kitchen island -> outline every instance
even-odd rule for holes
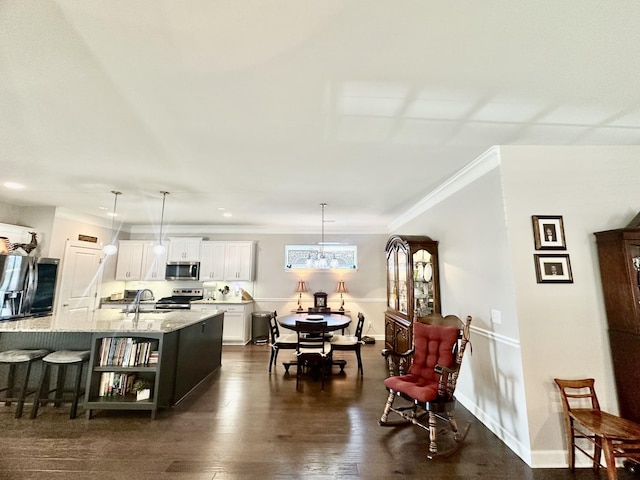
[[[89,419],[93,410],[149,410],[154,419],[158,408],[168,408],[178,403],[190,392],[221,366],[221,359],[224,312],[220,310],[194,311],[153,311],[140,313],[138,321],[134,321],[133,315],[110,309],[98,309],[90,321],[82,321],[56,316],[37,317],[9,322],[0,322],[0,350],[20,348],[45,348],[53,351],[67,349],[91,351],[86,380],[84,407]],[[126,343],[147,344],[150,351],[157,352],[157,362],[127,365],[112,358],[105,359],[103,350],[105,345],[119,342]],[[117,395],[104,392],[104,383],[109,377],[125,374],[147,381],[151,391],[148,399],[137,401],[135,394]],[[35,370],[32,378],[39,378],[39,372]]]
[[[204,311],[220,309],[225,311],[225,324],[223,336],[223,345],[246,345],[251,339],[251,320],[254,309],[254,300],[243,300],[239,298],[215,300],[212,299],[191,301],[191,309]]]

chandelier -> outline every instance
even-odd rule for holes
[[[313,255],[308,258],[306,263],[307,263],[308,268],[321,269],[336,268],[338,265],[338,261],[331,255],[327,255],[325,251],[325,245],[329,244],[325,240],[325,234],[324,229],[326,221],[325,218],[325,208],[328,204],[324,202],[320,203],[321,209],[321,240],[319,243],[319,248],[317,255]]]

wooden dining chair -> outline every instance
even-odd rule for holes
[[[358,321],[356,327],[355,335],[351,336],[347,335],[333,335],[330,340],[333,351],[353,351],[356,355],[358,366],[358,370],[361,376],[363,376],[363,368],[361,354],[361,348],[363,343],[362,336],[365,318],[363,314],[359,312],[358,315]],[[344,370],[345,360],[338,364],[340,367],[342,372]]]
[[[306,367],[318,367],[322,381],[322,389],[324,392],[324,379],[327,374],[331,364],[331,343],[324,338],[327,332],[327,321],[296,320],[296,327],[297,340],[296,353],[297,365],[296,390],[299,390],[299,381],[302,374]]]
[[[297,346],[297,334],[280,334],[279,327],[277,321],[277,311],[274,311],[270,316],[269,320],[270,334],[270,342],[271,352],[269,366],[269,372],[271,374],[272,366],[276,364],[279,351],[283,349],[295,350]],[[288,372],[288,365],[287,370]]]
[[[575,450],[580,451],[592,460],[592,468],[595,473],[600,467],[601,452],[604,451],[605,463],[609,480],[617,480],[616,458],[627,458],[640,463],[640,425],[629,420],[601,411],[594,387],[595,380],[591,378],[571,380],[559,379],[554,380],[560,391],[561,395],[567,439],[568,458],[569,470],[575,470]],[[581,439],[590,442],[594,447],[593,454],[584,449],[577,441]]]

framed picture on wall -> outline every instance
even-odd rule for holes
[[[573,283],[569,255],[565,254],[534,254],[535,267],[536,271],[537,283]]]
[[[565,250],[566,246],[562,216],[532,216],[535,247],[536,250]]]

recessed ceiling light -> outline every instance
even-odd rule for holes
[[[224,211],[226,209],[223,207],[218,207],[219,212],[220,211]]]
[[[13,182],[5,182],[3,185],[7,188],[17,190],[26,188],[25,187],[25,186],[19,183]]]
[[[226,212],[222,214],[224,215],[222,216],[227,217],[232,217],[232,214],[228,212]]]

